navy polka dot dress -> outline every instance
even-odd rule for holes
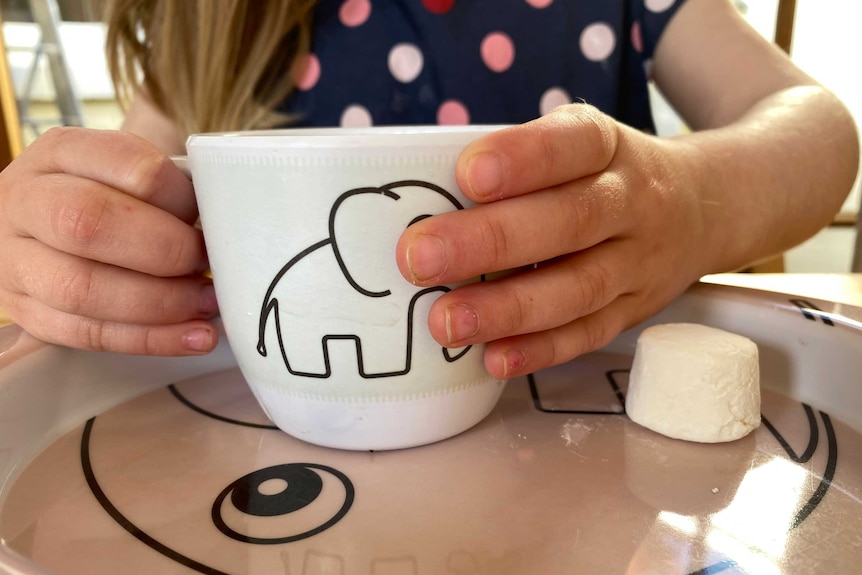
[[[296,63],[291,72],[297,88],[280,109],[296,118],[293,126],[339,126],[354,127],[376,125],[523,123],[544,114],[559,105],[584,101],[625,123],[643,130],[654,130],[648,99],[647,80],[653,51],[664,28],[684,0],[320,0],[315,12],[311,53]]]

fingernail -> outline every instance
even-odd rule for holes
[[[199,309],[200,313],[208,317],[218,311],[218,304],[217,302],[214,288],[212,284],[208,284],[203,286],[200,293],[200,302]]]
[[[504,379],[510,376],[510,374],[517,372],[526,364],[526,358],[524,353],[522,350],[510,349],[505,352],[502,359],[503,375]]]
[[[419,234],[413,238],[407,250],[407,262],[414,282],[423,282],[441,276],[446,269],[447,265],[445,250],[442,240],[437,235]]]
[[[455,343],[472,337],[476,335],[479,329],[479,320],[477,312],[474,307],[466,304],[453,304],[446,307],[446,322],[447,338],[449,343]]]
[[[503,169],[502,164],[498,155],[490,152],[483,152],[475,155],[468,161],[467,178],[468,184],[474,196],[480,198],[489,197],[496,193],[503,183]]]
[[[203,328],[195,328],[185,333],[182,337],[182,342],[186,349],[197,352],[209,351],[212,347],[213,343],[213,337],[210,330]]]

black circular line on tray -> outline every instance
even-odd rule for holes
[[[837,439],[830,417],[825,413],[820,411],[827,437],[828,451],[827,461],[823,476],[815,492],[802,509],[797,513],[790,528],[796,528],[813,512],[823,499],[832,483],[836,471],[838,454]]]
[[[688,574],[690,575],[715,575],[724,571],[729,568],[738,567],[737,563],[731,560],[725,560]]]
[[[355,496],[355,491],[352,483],[346,475],[337,469],[323,465],[311,463],[292,463],[256,471],[241,478],[228,485],[217,497],[212,505],[211,517],[214,524],[222,533],[233,539],[241,542],[259,545],[270,545],[288,543],[306,539],[324,531],[339,522],[347,513],[352,506]],[[321,525],[300,534],[276,538],[264,538],[248,536],[235,531],[228,526],[221,516],[221,506],[227,496],[232,493],[238,483],[255,474],[271,469],[288,466],[293,467],[301,467],[325,471],[337,477],[342,483],[345,489],[345,500],[342,506],[334,516]]]
[[[790,526],[790,530],[797,528],[805,521],[824,499],[835,475],[838,455],[837,437],[829,415],[820,410],[821,418],[824,424],[828,449],[827,460],[823,475],[814,493],[796,514]],[[765,425],[785,450],[790,458],[799,463],[807,462],[811,457],[816,449],[819,435],[817,423],[812,408],[803,403],[811,430],[808,448],[804,454],[798,457],[780,433],[770,424]],[[713,575],[737,564],[729,560],[727,560],[688,574],[692,575]]]
[[[192,410],[206,416],[223,422],[252,428],[278,430],[277,426],[270,424],[260,424],[238,420],[219,415],[209,411],[193,403],[178,390],[175,384],[168,384],[168,388],[175,398]]]
[[[231,575],[227,573],[200,563],[166,546],[139,528],[121,513],[110,501],[100,486],[93,472],[90,455],[90,439],[93,426],[96,418],[94,416],[85,423],[81,444],[81,460],[83,472],[90,490],[104,510],[125,530],[152,549],[182,565],[206,575]]]
[[[819,428],[812,408],[808,404],[802,404],[808,420],[809,428],[809,440],[808,445],[805,451],[802,455],[797,455],[795,451],[771,423],[767,418],[761,415],[761,419],[764,425],[768,429],[783,448],[792,461],[799,463],[807,463],[813,455],[819,443]]]

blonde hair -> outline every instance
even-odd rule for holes
[[[285,119],[273,110],[293,89],[290,71],[297,57],[309,51],[311,20],[315,0],[94,0],[108,28],[107,43],[108,64],[120,101],[126,106],[136,92],[143,92],[172,120],[182,136],[193,133],[270,127]]]

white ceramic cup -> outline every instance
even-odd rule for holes
[[[324,446],[362,450],[394,449],[426,444],[458,434],[479,422],[493,409],[505,385],[484,370],[482,345],[455,350],[443,348],[431,338],[426,321],[432,301],[455,286],[417,287],[404,280],[395,263],[395,245],[408,225],[425,217],[470,206],[455,181],[456,157],[469,142],[501,126],[481,127],[416,127],[347,129],[331,128],[192,135],[187,142],[188,156],[217,297],[227,336],[242,372],[263,409],[278,427],[294,436]]]

